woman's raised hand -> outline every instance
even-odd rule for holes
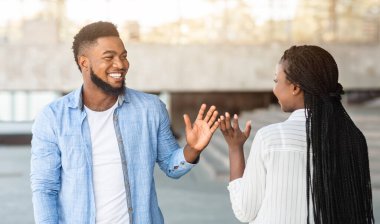
[[[243,133],[240,129],[238,121],[238,115],[235,114],[231,122],[231,119],[230,114],[226,111],[225,116],[221,115],[218,121],[220,125],[220,129],[230,149],[241,148],[242,148],[245,142],[248,138],[250,134],[251,130],[251,121],[247,121]]]

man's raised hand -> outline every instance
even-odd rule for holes
[[[209,143],[213,134],[219,126],[219,122],[217,120],[218,112],[215,106],[211,106],[206,114],[204,116],[207,107],[206,104],[202,104],[196,119],[193,124],[192,124],[188,115],[186,113],[184,116],[184,120],[186,128],[186,137],[187,145],[193,149],[200,153]]]

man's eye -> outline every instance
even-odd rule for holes
[[[273,79],[274,83],[277,83],[279,81],[277,79]]]
[[[112,56],[108,56],[104,57],[104,59],[108,60],[112,60]]]

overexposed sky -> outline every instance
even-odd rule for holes
[[[298,0],[251,0],[253,1],[249,1],[253,15],[255,15],[256,21],[256,23],[262,23],[270,19],[275,20],[286,20],[291,19],[295,16],[298,2]]]
[[[37,12],[43,9],[43,5],[40,1],[32,0],[0,0],[0,26],[5,26],[8,22],[20,20],[22,17],[26,18],[34,16]]]
[[[67,18],[80,24],[96,20],[108,20],[117,23],[134,20],[139,22],[143,26],[155,26],[161,24],[178,20],[180,18],[194,18],[201,17],[222,11],[226,8],[231,7],[238,2],[235,0],[65,0],[65,8]],[[258,23],[271,19],[279,20],[280,19],[289,19],[294,16],[298,0],[246,0],[245,2],[251,7],[251,11]],[[20,20],[22,18],[26,18],[31,17],[39,11],[43,10],[46,3],[51,3],[58,0],[0,0],[0,26],[4,26],[10,21]]]
[[[186,18],[191,18],[200,17],[208,14],[219,9],[208,3],[204,0],[160,0],[162,1],[154,0],[80,0],[82,1],[74,0],[67,0],[66,2],[68,18],[79,22],[83,22],[91,18],[110,20],[117,23],[128,20],[134,20],[139,21],[140,24],[144,26],[152,26],[176,20],[181,17]]]

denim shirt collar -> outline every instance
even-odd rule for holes
[[[82,95],[83,89],[83,84],[82,86],[74,91],[72,96],[68,105],[69,108],[80,108],[80,110],[82,110],[84,109],[83,100],[83,93]],[[118,96],[118,106],[120,106],[124,103],[122,102],[129,103],[130,101],[130,97],[128,93],[128,89],[127,86],[123,94]]]

